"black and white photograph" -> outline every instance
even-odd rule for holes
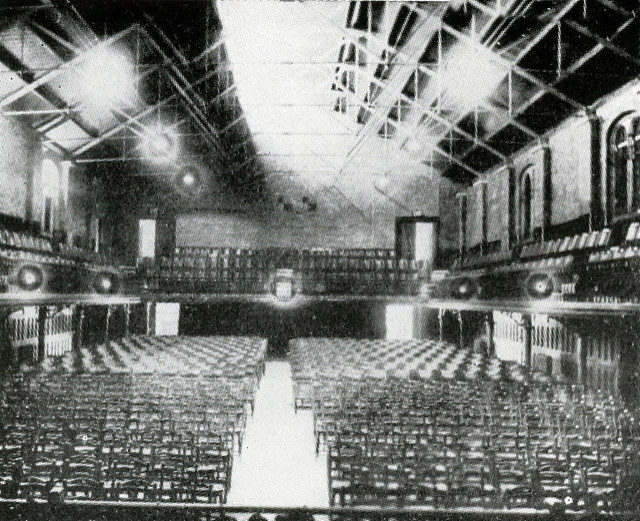
[[[629,521],[640,518],[640,0],[0,0],[0,521]]]

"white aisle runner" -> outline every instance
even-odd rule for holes
[[[291,371],[289,363],[284,361],[271,361],[266,363],[266,371],[256,397],[254,415],[249,419],[245,434],[242,453],[234,457],[231,485],[228,501],[228,505],[265,506],[299,506],[328,507],[328,490],[326,456],[322,451],[316,458],[311,410],[300,410],[294,413]]]

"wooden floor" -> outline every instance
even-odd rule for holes
[[[242,453],[234,460],[230,493],[228,497],[228,505],[293,506],[328,507],[328,490],[326,454],[315,455],[312,415],[310,410],[294,411],[293,404],[291,369],[289,363],[284,361],[271,361],[266,363],[266,371],[261,381],[255,404],[255,412],[249,420],[244,439]]]

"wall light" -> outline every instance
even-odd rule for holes
[[[20,267],[17,273],[16,278],[18,287],[24,291],[34,291],[40,288],[44,281],[44,273],[41,267],[36,265],[25,265]]]
[[[476,282],[472,279],[464,277],[453,281],[451,290],[453,295],[455,298],[466,299],[470,298],[476,294],[478,288]]]
[[[107,272],[101,272],[95,276],[93,285],[94,289],[97,293],[104,294],[112,294],[117,292],[119,288],[119,282],[118,277],[115,273]]]
[[[527,294],[531,297],[536,298],[545,298],[551,295],[554,289],[554,281],[549,275],[542,273],[536,273],[538,274],[533,274],[528,277],[525,285]]]

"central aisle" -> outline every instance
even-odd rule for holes
[[[228,505],[265,506],[299,506],[328,507],[328,491],[326,455],[315,456],[312,414],[310,410],[294,411],[291,369],[289,363],[284,361],[271,361],[266,363],[266,370],[256,397],[255,412],[248,422],[245,434],[242,453],[234,458],[230,491],[228,498]]]

